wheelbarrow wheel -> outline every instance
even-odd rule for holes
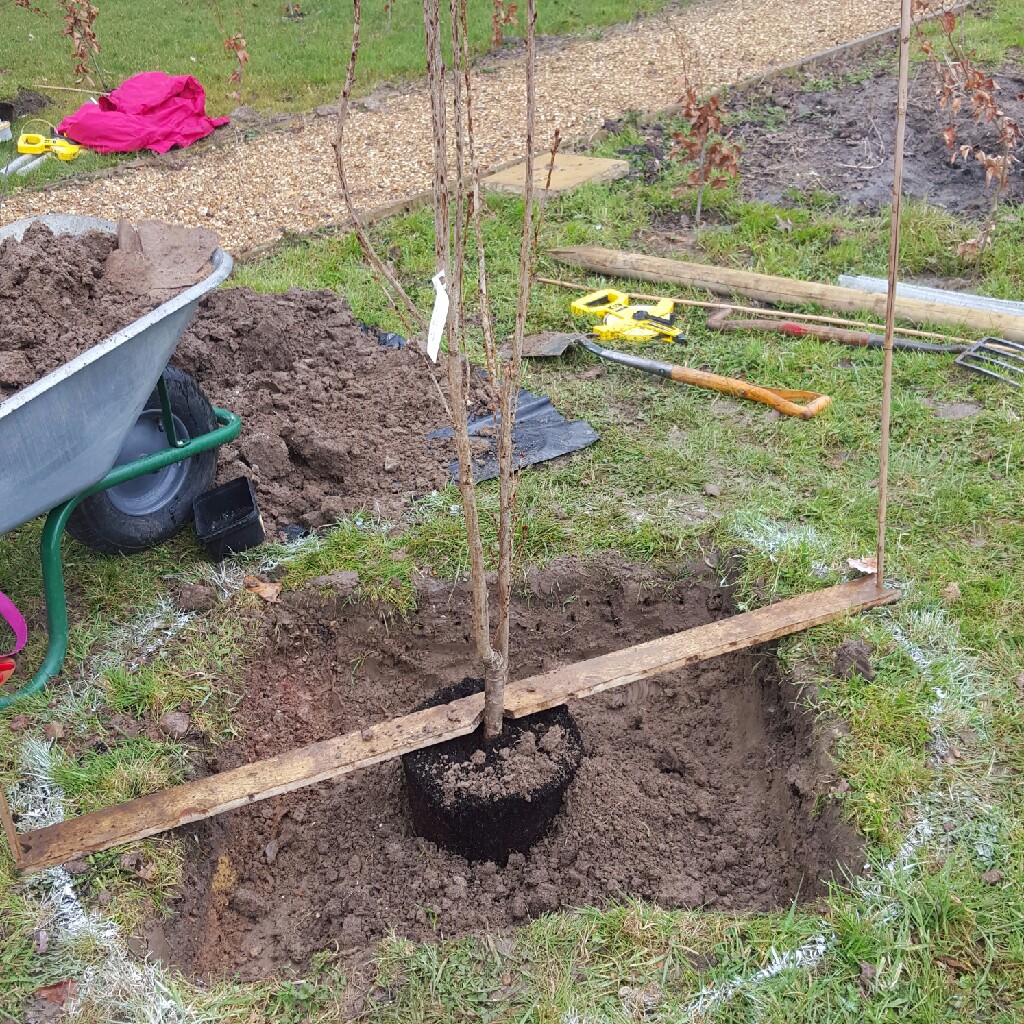
[[[193,500],[213,485],[217,467],[217,450],[213,449],[94,495],[81,503],[68,519],[67,532],[84,545],[106,554],[129,554],[144,551],[168,540],[182,530],[193,518]],[[218,425],[213,409],[195,379],[182,371],[169,366],[164,373],[176,433],[179,439],[189,439],[214,430]],[[158,389],[154,389],[118,457],[118,464],[167,448]]]

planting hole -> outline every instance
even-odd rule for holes
[[[336,944],[355,965],[390,931],[420,941],[507,930],[543,913],[637,897],[671,908],[766,910],[818,895],[834,873],[861,864],[860,843],[824,795],[834,777],[812,716],[799,708],[796,688],[780,677],[772,648],[763,646],[574,702],[570,709],[583,745],[578,770],[550,827],[526,853],[512,851],[505,864],[465,858],[416,834],[402,761],[397,759],[208,820],[190,829],[185,883],[178,913],[163,929],[173,962],[198,975],[261,977]],[[419,610],[406,621],[383,618],[379,610],[328,596],[314,585],[284,597],[270,612],[267,645],[241,693],[239,740],[220,750],[211,770],[221,770],[406,713],[474,672],[469,589],[429,580],[419,585]],[[516,676],[541,672],[725,617],[731,612],[730,594],[706,576],[660,577],[648,569],[606,559],[600,565],[561,561],[529,574],[529,592],[516,598],[512,618]],[[553,731],[566,723],[541,721],[532,740],[553,750],[570,738]]]

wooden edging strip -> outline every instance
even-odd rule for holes
[[[476,730],[483,716],[483,695],[479,694],[317,743],[21,835],[21,870],[32,871],[60,864],[76,856],[106,849],[339,776]],[[518,681],[506,688],[506,712],[513,717],[519,717],[724,654],[756,645],[898,599],[898,591],[880,589],[871,577],[801,596]]]
[[[506,714],[512,717],[522,717],[554,706],[685,667],[717,656],[744,649],[817,626],[851,613],[894,602],[899,596],[898,591],[881,589],[873,576],[806,594],[578,663],[562,667],[512,684],[506,689]]]

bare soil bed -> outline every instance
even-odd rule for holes
[[[577,702],[571,708],[583,741],[582,763],[550,832],[527,854],[512,853],[506,866],[465,860],[412,834],[401,762],[396,761],[227,814],[190,829],[186,875],[177,915],[164,927],[163,955],[194,975],[260,977],[338,943],[354,972],[389,931],[418,941],[511,929],[533,915],[636,896],[673,907],[737,910],[776,908],[818,894],[837,866],[857,871],[861,844],[826,796],[833,778],[824,741],[796,700],[795,688],[779,676],[771,647],[726,656],[640,685]],[[406,621],[386,620],[377,609],[328,597],[313,587],[286,595],[268,614],[264,652],[244,687],[236,720],[241,737],[211,760],[209,770],[221,770],[407,712],[442,687],[461,681],[473,668],[468,588],[423,578],[418,611]],[[517,674],[530,674],[726,616],[731,610],[729,593],[696,568],[659,576],[647,569],[607,559],[588,565],[566,560],[532,573],[512,612]],[[560,737],[541,735],[537,748],[556,748]]]
[[[778,76],[737,97],[728,105],[732,114],[741,118],[734,135],[744,146],[741,158],[742,191],[747,197],[777,204],[785,201],[787,189],[830,191],[850,205],[874,210],[891,202],[897,83],[889,46],[858,55],[836,58],[797,77]],[[912,69],[904,169],[904,194],[958,214],[979,217],[987,213],[992,193],[984,187],[985,167],[972,157],[952,164],[943,136],[947,114],[938,108],[933,70],[919,64]],[[1020,66],[1008,65],[995,74],[1000,104],[1009,116],[1024,124],[1024,77]],[[992,153],[998,149],[991,126],[976,126],[967,111],[961,117],[958,144],[970,144]],[[1014,172],[1006,194],[1008,201],[1024,201],[1024,177]]]
[[[725,98],[732,140],[741,144],[740,187],[744,198],[785,206],[794,199],[790,191],[832,193],[842,204],[873,211],[891,203],[897,82],[890,47],[878,47],[853,56],[841,56],[794,75],[781,75]],[[904,195],[977,219],[988,213],[992,192],[984,187],[985,168],[972,157],[952,164],[942,134],[947,122],[936,101],[934,72],[920,64],[913,69],[909,99],[904,174]],[[672,143],[672,123],[660,121],[639,128],[640,140],[619,153],[631,161],[634,175],[653,183],[661,177]],[[1024,67],[1009,64],[995,74],[1001,107],[1020,124],[1024,121]],[[967,113],[961,116],[958,141],[993,153],[999,150],[991,126],[977,126]],[[655,234],[693,227],[689,214],[662,214],[654,225]],[[1024,177],[1016,168],[1004,199],[1024,203]],[[626,122],[610,122],[606,127],[615,131]],[[714,224],[714,210],[705,219]]]
[[[253,477],[266,523],[271,528],[294,524],[313,529],[357,510],[392,517],[412,499],[445,485],[454,451],[449,440],[427,441],[428,434],[449,422],[440,394],[423,356],[409,348],[388,348],[356,322],[346,301],[334,292],[294,290],[282,295],[263,295],[244,288],[226,288],[204,298],[172,361],[196,377],[212,403],[242,415],[244,429],[238,442],[221,450],[220,482],[242,474]],[[32,226],[21,243],[10,239],[0,245],[0,401],[55,369],[165,301],[158,275],[143,288],[112,235],[54,236],[45,226]],[[480,389],[472,397],[478,407],[487,400]]]

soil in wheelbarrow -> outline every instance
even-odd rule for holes
[[[317,950],[340,947],[356,992],[360,971],[380,939],[391,933],[419,941],[507,931],[540,914],[638,897],[669,907],[764,911],[816,896],[839,866],[856,871],[862,863],[860,844],[827,795],[836,778],[826,752],[831,732],[800,707],[798,690],[780,674],[772,646],[721,657],[647,682],[575,702],[571,710],[582,741],[582,759],[549,832],[525,853],[512,853],[505,864],[464,858],[415,835],[402,763],[397,760],[226,814],[189,829],[184,882],[176,914],[163,929],[164,955],[190,974],[255,978],[307,961]],[[424,578],[419,581],[419,608],[408,620],[383,619],[378,609],[331,598],[315,587],[287,594],[269,611],[264,652],[243,688],[236,721],[241,736],[208,762],[210,771],[222,770],[408,712],[472,672],[471,598],[467,588]],[[599,562],[560,561],[531,574],[511,613],[517,675],[532,674],[727,616],[733,611],[730,594],[695,566],[662,572],[606,558]],[[509,739],[515,767],[488,783],[501,794],[521,775],[526,785],[544,785],[564,737],[542,722],[531,741]],[[467,775],[451,778],[453,800]]]
[[[0,401],[71,360],[110,335],[133,322],[175,294],[208,276],[217,239],[212,231],[148,221],[135,228],[122,221],[117,234],[93,231],[80,236],[56,235],[42,223],[29,226],[21,240],[7,239],[0,243]]]

